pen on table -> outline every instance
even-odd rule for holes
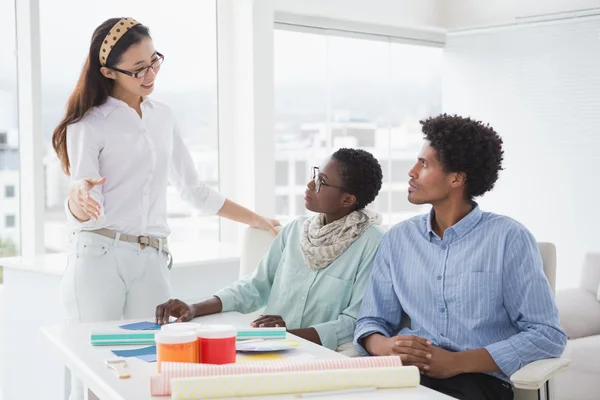
[[[365,387],[363,388],[359,388],[343,390],[336,390],[328,391],[316,392],[302,393],[295,396],[301,398],[307,398],[325,396],[336,395],[349,394],[374,391],[378,389],[375,387]]]

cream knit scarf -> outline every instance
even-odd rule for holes
[[[307,266],[313,270],[319,270],[325,268],[329,265],[338,257],[357,239],[358,239],[367,228],[374,224],[378,225],[382,223],[382,218],[380,214],[364,209],[352,212],[352,213],[341,219],[325,225],[325,216],[320,214],[304,222],[301,234],[301,247]]]

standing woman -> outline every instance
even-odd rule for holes
[[[53,133],[53,146],[71,183],[65,210],[73,231],[70,237],[68,265],[61,286],[61,301],[66,309],[67,320],[84,322],[152,317],[155,306],[170,299],[169,271],[171,258],[167,246],[168,227],[166,196],[168,183],[172,184],[180,191],[182,198],[208,214],[214,214],[277,234],[274,226],[277,222],[263,217],[229,200],[200,181],[191,156],[186,148],[173,113],[166,105],[150,99],[164,56],[155,49],[147,27],[130,18],[114,18],[104,22],[94,31],[88,57],[76,86],[67,103],[65,116]],[[83,399],[83,390],[80,383],[74,379],[70,399]]]

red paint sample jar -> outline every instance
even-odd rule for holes
[[[230,364],[236,362],[236,339],[237,331],[233,326],[227,325],[207,325],[197,330],[198,344],[200,349],[201,359],[200,363],[207,364]]]

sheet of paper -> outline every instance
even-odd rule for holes
[[[112,350],[112,352],[116,355],[120,357],[135,357],[149,355],[156,355],[157,351],[156,346],[147,346],[149,347],[137,348],[139,349],[123,350]]]
[[[137,358],[146,362],[156,362],[157,360],[157,354],[148,354],[144,355],[137,356],[134,358]]]
[[[120,326],[120,328],[124,329],[133,330],[160,330],[161,326],[161,325],[150,322],[144,321],[146,322],[140,322],[128,324]]]

